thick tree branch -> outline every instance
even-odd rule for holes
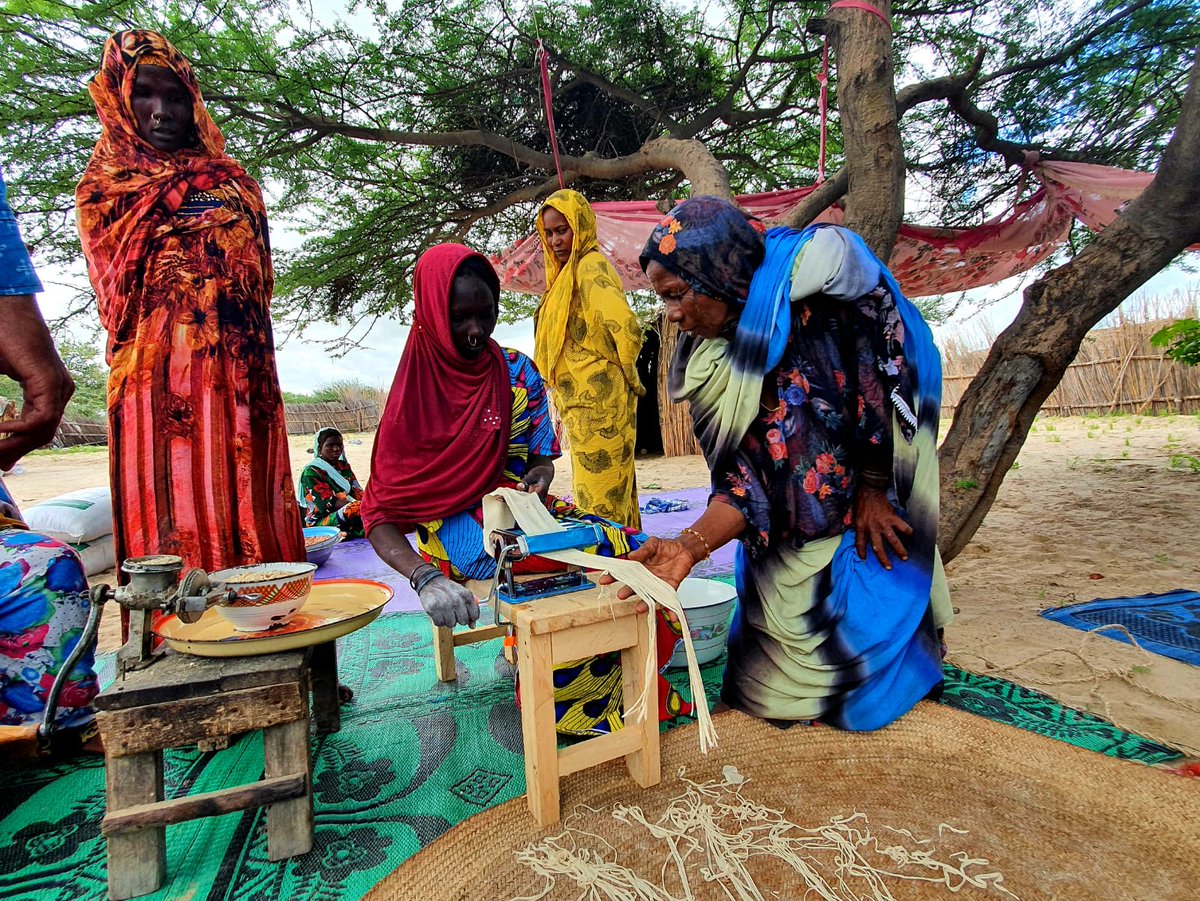
[[[1168,143],[1153,181],[1123,212],[1073,259],[1025,289],[1023,306],[1012,324],[995,341],[984,364],[956,407],[954,419],[940,450],[942,495],[940,545],[944,560],[950,560],[967,544],[984,518],[1024,442],[1036,414],[1075,357],[1087,331],[1187,247],[1200,241],[1200,49],[1197,50],[1174,135]]]
[[[492,203],[484,207],[463,208],[450,214],[445,218],[456,223],[455,236],[461,239],[465,237],[470,229],[476,222],[502,212],[512,206],[541,198],[559,188],[559,181],[556,175],[542,182],[522,187],[509,193]],[[563,182],[569,186],[577,179],[577,173],[573,171],[563,171]]]
[[[999,138],[999,122],[994,115],[976,106],[964,90],[947,97],[949,109],[965,122],[974,127],[975,144],[982,149],[999,154],[1011,165],[1024,166],[1028,155],[1032,150],[1042,157],[1067,161],[1086,161],[1086,155],[1047,148],[1038,148]]]
[[[799,229],[811,224],[822,212],[837,202],[845,195],[849,182],[848,172],[844,167],[819,186],[788,214],[780,224]]]

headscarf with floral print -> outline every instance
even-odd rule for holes
[[[236,184],[250,213],[266,217],[259,185],[224,151],[225,139],[207,111],[191,65],[165,37],[148,29],[116,32],[105,43],[101,69],[88,85],[103,131],[76,191],[78,225],[92,284],[96,291],[102,323],[111,334],[121,333],[135,314],[147,249],[159,228],[173,217],[190,191],[206,191],[231,181]],[[170,68],[192,96],[195,136],[194,145],[172,153],[156,149],[140,137],[131,104],[137,67],[143,63]]]
[[[639,259],[643,272],[652,260],[682,279],[697,293],[717,299],[731,305],[745,304],[753,276],[764,258],[764,227],[760,221],[748,215],[730,202],[718,197],[701,195],[683,201],[655,227]]]

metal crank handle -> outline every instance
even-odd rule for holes
[[[111,598],[113,593],[109,585],[95,585],[89,593],[90,608],[84,630],[57,675],[47,698],[44,716],[37,733],[39,746],[44,750],[49,747],[55,728],[55,719],[59,698],[66,682],[81,658],[95,644],[104,604]]]

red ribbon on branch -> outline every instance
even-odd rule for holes
[[[869,3],[858,0],[838,0],[830,5],[830,10],[842,8],[855,9],[866,11],[874,15],[878,18],[890,29],[890,22],[888,18],[881,10]]]
[[[552,94],[548,68],[548,53],[538,38],[535,59],[539,67],[540,72],[541,86],[551,146],[560,189],[565,188],[565,182],[561,167],[557,137],[552,106]]]

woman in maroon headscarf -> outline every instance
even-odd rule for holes
[[[478,600],[460,581],[492,578],[496,564],[483,548],[481,498],[501,486],[538,493],[555,516],[569,515],[601,524],[606,539],[597,552],[605,556],[623,556],[646,540],[645,534],[577,511],[571,505],[547,494],[560,450],[551,425],[542,377],[527,355],[501,348],[491,337],[499,311],[499,278],[486,258],[462,245],[446,244],[431,248],[419,260],[414,273],[414,320],[374,443],[371,472],[360,511],[368,538],[381,558],[409,580],[435,626],[475,625],[480,613]],[[560,703],[559,732],[586,736],[620,727],[620,667],[610,654],[561,666],[556,677],[556,698]],[[660,679],[660,717],[669,718],[692,709],[665,679]],[[659,616],[659,657],[665,664],[679,636],[678,628]],[[545,571],[547,562],[529,558],[530,571]],[[416,529],[420,554],[410,544],[405,533]]]

